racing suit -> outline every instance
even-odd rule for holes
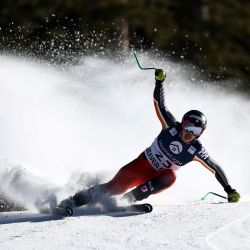
[[[182,141],[181,136],[181,125],[174,117],[165,104],[164,90],[163,86],[160,82],[156,81],[154,92],[154,104],[157,115],[162,125],[162,129],[160,133],[153,142],[139,157],[120,169],[113,179],[107,183],[103,184],[103,187],[112,195],[118,195],[127,191],[128,189],[137,187],[129,193],[125,194],[128,198],[132,196],[136,200],[141,200],[147,198],[149,195],[157,193],[171,186],[175,182],[176,178],[175,172],[188,163],[192,161],[197,161],[213,173],[219,182],[224,188],[229,185],[226,175],[220,166],[211,157],[198,139],[193,140],[192,142],[187,144]]]
[[[72,197],[74,201],[74,206],[80,206],[99,199],[101,194],[116,195],[125,194],[122,196],[132,202],[147,198],[149,195],[158,193],[170,187],[175,182],[176,178],[175,172],[191,161],[198,161],[209,170],[213,173],[219,182],[224,188],[226,192],[236,191],[229,186],[227,178],[222,169],[211,157],[198,139],[194,140],[188,144],[182,141],[181,136],[181,125],[174,117],[168,109],[165,104],[164,89],[160,81],[156,81],[154,92],[154,104],[157,115],[162,125],[162,130],[153,142],[152,145],[145,149],[137,158],[120,169],[113,179],[106,183],[92,187],[86,191],[81,191],[77,193]],[[124,193],[131,188],[131,191]]]

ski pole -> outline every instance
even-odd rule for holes
[[[205,200],[207,196],[211,194],[215,196],[218,196],[219,197],[227,200],[227,197],[221,195],[213,192],[208,192],[205,196],[201,198],[201,200]]]
[[[135,58],[139,68],[143,70],[156,70],[156,68],[152,67],[146,68],[148,67],[143,67],[141,66],[137,57],[137,55],[135,49],[132,48],[132,52]]]

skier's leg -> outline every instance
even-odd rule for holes
[[[155,194],[160,192],[170,187],[175,182],[176,178],[175,172],[173,170],[169,169],[170,170],[165,170],[162,174],[151,179],[142,184],[131,191],[123,195],[125,196],[122,197],[132,202],[139,201],[148,198],[151,194]]]
[[[143,152],[138,158],[121,168],[111,181],[107,182],[108,183],[103,184],[103,188],[111,195],[119,195],[124,193],[129,189],[137,186],[143,183],[159,172],[155,171],[157,170],[154,170],[146,158]]]
[[[117,195],[121,194],[125,192],[129,189],[139,185],[144,182],[157,172],[153,169],[147,160],[143,152],[139,157],[128,164],[121,168],[112,180],[104,184],[96,185],[92,187],[87,190],[85,190],[78,192],[73,196],[68,199],[62,201],[59,206],[65,207],[65,205],[71,205],[71,207],[77,207],[100,200],[103,195]]]

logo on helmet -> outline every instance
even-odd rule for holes
[[[205,119],[206,118],[202,116],[200,117],[196,115],[191,115],[188,117],[193,118],[194,118],[196,123],[198,124],[200,121],[203,125],[204,124],[206,123]]]

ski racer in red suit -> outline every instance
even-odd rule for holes
[[[168,188],[173,185],[176,179],[176,171],[191,161],[197,161],[213,173],[218,181],[222,186],[227,194],[229,202],[238,202],[240,198],[240,194],[230,186],[227,177],[222,169],[211,157],[198,139],[206,128],[207,122],[206,118],[203,113],[197,110],[192,110],[184,114],[182,121],[179,123],[174,117],[165,105],[165,101],[163,83],[166,77],[166,73],[161,69],[157,69],[155,72],[154,104],[157,115],[162,125],[162,129],[160,133],[149,147],[143,152],[137,158],[120,169],[116,175],[108,183],[93,186],[87,190],[80,191],[73,196],[62,201],[58,207],[68,207],[72,208],[99,201],[103,195],[117,195],[124,194],[123,197],[127,199],[131,202],[139,201],[145,199],[151,195],[158,193]],[[133,188],[133,189],[125,194],[126,190]]]

